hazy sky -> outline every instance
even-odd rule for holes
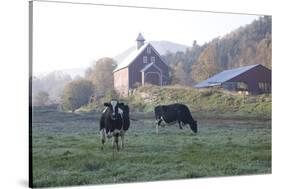
[[[55,70],[71,68],[88,67],[94,59],[96,60],[104,56],[113,57],[135,44],[135,39],[140,31],[147,41],[166,40],[190,46],[195,39],[200,44],[207,42],[218,36],[222,36],[239,27],[250,23],[259,16],[246,15],[210,13],[157,10],[113,7],[95,6],[71,4],[60,4],[54,3],[34,2],[34,60],[33,69],[34,73],[45,72]]]

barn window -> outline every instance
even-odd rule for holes
[[[271,88],[270,83],[266,82],[260,82],[258,83],[259,89],[263,92],[270,92]]]
[[[237,86],[236,84],[238,83],[232,82],[226,82],[224,83],[223,84],[223,88],[229,90],[233,91],[236,90]]]
[[[151,54],[151,47],[148,47],[147,50],[147,54]]]
[[[237,90],[241,91],[245,91],[248,90],[248,85],[246,83],[242,82],[237,82]]]
[[[144,56],[143,59],[143,63],[145,63],[146,65],[147,61],[147,56]]]
[[[153,55],[151,58],[151,62],[155,63],[155,57]]]

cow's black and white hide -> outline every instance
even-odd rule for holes
[[[158,134],[158,128],[161,124],[163,122],[167,124],[170,124],[178,122],[180,130],[181,128],[182,130],[182,122],[183,124],[184,125],[189,124],[191,129],[194,133],[197,133],[197,121],[193,119],[193,118],[187,106],[183,104],[180,104],[176,103],[178,104],[162,105],[156,106],[154,110],[157,123],[156,127],[156,131]]]
[[[130,106],[123,104],[125,103],[119,103],[119,106],[123,112],[122,118],[123,124],[120,132],[121,140],[121,147],[124,148],[124,137],[127,130],[129,129],[130,125],[129,107]]]
[[[121,137],[121,146],[124,147],[124,137],[125,133],[129,128],[130,124],[129,117],[129,107],[123,103],[119,103],[118,100],[112,100],[108,103],[104,103],[104,107],[105,105],[106,107],[102,113],[102,115],[100,121],[100,130],[102,145],[102,150],[107,136],[107,138],[109,138],[113,137],[112,146],[113,144],[113,149],[117,148],[118,151],[119,149],[118,139],[120,135]]]

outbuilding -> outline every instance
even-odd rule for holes
[[[216,87],[226,89],[232,91],[244,91],[248,93],[253,94],[271,93],[271,70],[264,66],[260,64],[257,64],[253,65],[247,66],[223,71],[199,83],[194,86],[196,88],[205,88]]]

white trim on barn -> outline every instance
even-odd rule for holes
[[[153,62],[151,63],[146,66],[140,71],[142,74],[142,85],[146,84],[145,83],[145,78],[148,73],[155,73],[159,74],[159,82],[160,86],[162,86],[163,76],[162,70],[154,63]],[[157,69],[160,73],[156,72],[144,72],[151,67],[152,67],[152,66]]]

